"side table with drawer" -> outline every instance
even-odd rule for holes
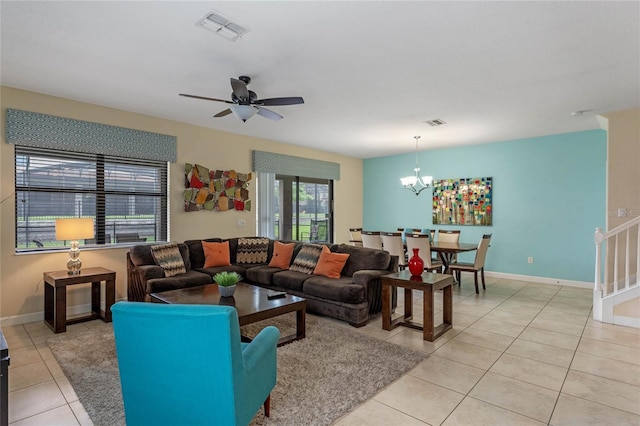
[[[100,318],[105,322],[112,322],[111,307],[115,302],[115,272],[101,267],[83,268],[80,274],[70,276],[67,271],[44,272],[45,294],[44,300],[45,324],[56,333],[65,332],[68,325]],[[91,283],[91,313],[83,316],[66,319],[66,287],[70,285]],[[101,282],[105,282],[105,310],[101,311]]]

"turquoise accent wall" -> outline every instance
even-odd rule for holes
[[[493,234],[486,265],[486,271],[589,282],[593,282],[595,252],[593,235],[596,227],[605,227],[606,203],[606,132],[602,130],[588,131],[479,145],[423,151],[419,153],[418,160],[423,175],[431,175],[436,179],[493,176],[493,226],[456,226],[432,225],[431,206],[431,190],[425,190],[418,196],[402,188],[400,178],[412,173],[415,162],[415,153],[368,159],[363,161],[364,190],[363,230],[395,231],[399,227],[448,229],[461,229],[461,242],[478,243],[485,232]],[[459,260],[472,261],[473,254],[464,254]],[[534,264],[526,263],[529,256],[534,258]],[[423,144],[428,144],[428,138],[423,138]]]

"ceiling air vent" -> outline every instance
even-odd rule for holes
[[[447,123],[440,119],[434,119],[432,120],[424,121],[425,123],[431,125],[429,126],[435,127],[440,126],[445,124]]]
[[[235,41],[250,31],[249,29],[241,25],[234,22],[215,11],[211,11],[197,21],[196,25],[200,26],[210,31],[211,31],[224,38],[231,41]]]

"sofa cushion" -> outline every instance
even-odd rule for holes
[[[336,253],[349,253],[350,255],[341,274],[344,276],[351,276],[356,272],[360,270],[383,270],[387,268],[391,259],[390,254],[386,251],[375,249],[353,246],[345,244],[341,244],[334,248]]]
[[[300,292],[303,288],[303,284],[311,275],[301,272],[290,270],[287,270],[279,272],[273,274],[273,285],[284,289],[288,289]]]
[[[204,268],[208,268],[220,266],[226,266],[230,265],[230,259],[229,242],[209,242],[203,241],[202,245],[205,257]]]
[[[308,274],[312,274],[316,266],[318,260],[322,251],[322,245],[312,244],[304,244],[302,248],[295,258],[290,268],[291,271],[295,271],[304,273]]]
[[[366,301],[366,294],[364,286],[353,283],[351,279],[347,277],[343,277],[338,279],[334,279],[321,276],[313,276],[305,281],[303,285],[303,291],[305,295],[313,296],[318,298],[351,304],[358,304]]]
[[[192,287],[213,283],[213,281],[210,275],[191,270],[183,274],[176,275],[168,278],[160,278],[150,279],[146,281],[146,293],[148,294],[171,290]]]
[[[272,286],[272,278],[275,273],[283,271],[283,269],[277,267],[267,266],[256,266],[246,269],[245,276],[249,281],[255,283],[267,286]]]
[[[199,272],[206,273],[212,277],[216,274],[220,272],[235,272],[239,274],[244,277],[246,276],[246,266],[241,265],[237,265],[231,264],[231,265],[211,267],[205,268],[201,268],[195,269]]]
[[[222,239],[218,238],[207,238],[209,239],[197,240],[187,240],[184,244],[188,247],[189,253],[189,257],[192,269],[201,268],[204,266],[205,258],[203,249],[202,245],[202,241],[211,242],[222,242]]]
[[[269,247],[269,238],[239,238],[237,243],[236,262],[238,264],[263,264],[267,262],[268,251]]]
[[[132,262],[135,266],[148,265],[152,265],[156,264],[154,259],[151,253],[151,245],[136,245],[130,248],[130,257]]]
[[[313,272],[314,275],[320,275],[335,279],[340,278],[340,274],[347,260],[350,255],[345,253],[332,253],[327,246],[323,246],[318,262]]]
[[[294,251],[295,243],[282,243],[278,241],[274,241],[273,250],[273,254],[270,261],[268,265],[271,267],[283,269],[289,269],[293,255]]]
[[[186,273],[186,267],[181,253],[177,243],[170,243],[158,245],[152,245],[150,251],[155,263],[163,269],[165,277],[171,277],[175,275]]]

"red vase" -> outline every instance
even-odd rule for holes
[[[419,250],[418,248],[413,248],[413,256],[409,260],[408,264],[409,270],[413,276],[418,276],[422,274],[424,270],[424,261],[418,256]]]

